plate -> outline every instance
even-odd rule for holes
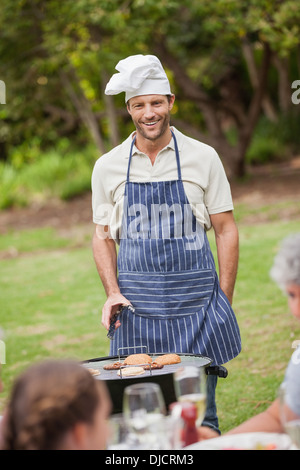
[[[275,433],[256,432],[254,433],[244,433],[231,435],[227,435],[199,442],[186,447],[183,449],[196,450],[286,450],[291,448],[291,441],[288,435]]]

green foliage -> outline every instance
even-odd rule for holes
[[[3,163],[0,162],[0,177],[1,181],[0,194],[0,209],[4,209],[12,206],[26,205],[35,201],[40,202],[46,202],[49,198],[68,199],[84,193],[90,190],[91,186],[91,172],[95,161],[98,157],[97,150],[91,145],[81,151],[70,148],[67,150],[57,149],[53,149],[43,153],[39,152],[38,147],[34,146],[28,149],[28,153],[23,153],[24,146],[20,149],[15,149],[12,160],[13,164]]]
[[[230,144],[220,130],[215,136],[216,125],[210,128],[212,113],[219,124],[220,115],[231,120],[236,128],[236,148],[243,133],[242,125],[248,122],[249,105],[255,91],[243,53],[242,45],[245,40],[250,44],[258,71],[261,64],[263,47],[266,42],[275,56],[287,60],[298,79],[297,51],[300,35],[300,12],[298,0],[250,0],[246,2],[235,0],[188,0],[184,2],[177,0],[114,0],[64,0],[24,0],[17,2],[2,0],[0,15],[1,38],[0,47],[0,79],[6,81],[7,103],[0,111],[0,159],[8,159],[16,169],[36,159],[39,148],[44,152],[56,146],[56,142],[66,137],[79,146],[90,144],[92,138],[87,125],[71,97],[64,78],[71,75],[71,86],[76,96],[86,101],[97,122],[100,135],[105,144],[112,145],[107,108],[103,98],[103,89],[110,74],[114,73],[116,63],[127,55],[140,53],[161,54],[165,50],[164,62],[179,104],[176,116],[212,138],[222,148]],[[201,107],[190,97],[186,98],[178,79],[167,61],[171,58],[191,80],[202,97]],[[278,94],[279,80],[277,68],[272,65],[268,89],[275,109],[281,112]],[[122,116],[117,117],[121,140],[127,133],[127,122]],[[124,101],[123,96],[114,98],[115,110],[124,109]],[[210,118],[205,115],[207,105],[211,107]]]
[[[280,115],[278,121],[274,123],[263,117],[260,120],[255,132],[250,146],[247,152],[246,161],[250,164],[263,164],[268,162],[285,161],[293,152],[297,152],[300,144],[299,123],[299,118],[297,113],[292,113]]]

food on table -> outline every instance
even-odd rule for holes
[[[277,445],[274,443],[265,444],[257,443],[253,450],[275,450],[277,449]]]
[[[237,451],[246,450],[274,450],[278,449],[278,447],[275,443],[263,444],[258,442],[258,443],[253,446],[249,447],[228,447],[220,449],[222,450],[239,450]]]

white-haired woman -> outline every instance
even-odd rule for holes
[[[273,266],[270,273],[272,278],[288,296],[289,307],[293,315],[300,320],[300,233],[290,236],[283,241],[280,251],[275,258]]]

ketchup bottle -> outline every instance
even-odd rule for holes
[[[183,433],[182,438],[183,446],[185,447],[194,443],[198,441],[198,434],[196,424],[197,414],[197,410],[196,406],[192,403],[186,403],[182,403],[182,409],[181,416],[184,422]]]
[[[173,415],[178,417],[180,416],[183,422],[183,427],[181,433],[181,441],[182,447],[185,447],[199,441],[198,440],[198,434],[196,424],[197,414],[197,410],[196,405],[190,402],[175,402],[170,405],[170,410]]]

